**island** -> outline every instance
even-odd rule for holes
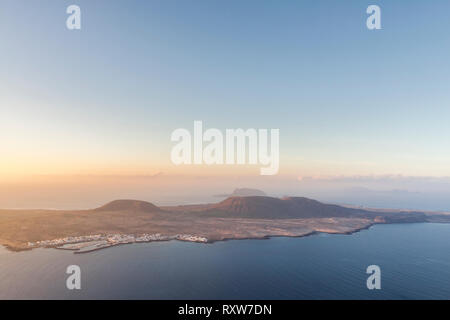
[[[302,197],[290,197],[278,198],[266,196],[232,196],[217,203],[170,206],[157,206],[149,202],[137,200],[116,200],[98,208],[87,210],[0,210],[0,244],[11,250],[17,251],[45,247],[50,247],[65,250],[71,250],[75,253],[85,253],[118,245],[145,242],[177,240],[204,243],[234,239],[264,239],[277,236],[298,237],[319,233],[350,234],[369,227],[375,224],[432,222],[445,223],[450,222],[450,214],[446,212],[429,212],[402,210],[358,208],[325,203]]]

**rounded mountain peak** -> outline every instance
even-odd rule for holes
[[[128,211],[149,212],[159,212],[164,211],[153,204],[149,202],[137,200],[123,199],[115,200],[108,203],[94,210],[97,211]]]

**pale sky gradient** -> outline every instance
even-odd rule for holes
[[[205,126],[217,128],[279,128],[281,151],[280,174],[295,179],[299,176],[340,176],[398,174],[409,176],[450,176],[450,36],[450,1],[301,1],[219,0],[174,1],[125,1],[1,0],[0,6],[0,178],[5,179],[43,174],[58,175],[153,175],[161,172],[167,175],[259,175],[259,166],[239,168],[235,166],[193,167],[176,167],[170,163],[170,133],[180,126],[192,130],[193,120],[202,120]],[[68,31],[65,26],[67,5],[76,3],[82,9],[82,31]],[[378,4],[382,9],[382,31],[369,31],[366,27],[366,9],[369,4]]]

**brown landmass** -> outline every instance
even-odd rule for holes
[[[209,242],[229,239],[262,238],[274,236],[303,236],[317,232],[336,233],[352,233],[378,223],[448,222],[450,222],[450,215],[442,213],[407,211],[370,210],[326,204],[306,198],[294,197],[280,199],[262,196],[232,197],[218,203],[182,206],[158,207],[148,202],[133,200],[117,200],[95,209],[74,211],[52,210],[0,210],[0,243],[13,251],[29,249],[28,243],[61,238],[99,234],[158,234],[166,235],[187,234],[207,238]]]

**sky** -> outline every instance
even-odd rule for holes
[[[45,0],[41,1],[1,0],[0,8],[0,182],[30,180],[37,176],[108,176],[112,175],[127,176],[249,176],[258,180],[259,166],[175,166],[170,162],[171,134],[177,127],[192,130],[194,120],[202,120],[204,126],[224,130],[228,128],[280,128],[280,173],[276,179],[306,180],[310,177],[350,177],[395,175],[444,178],[450,175],[450,127],[447,122],[450,117],[450,26],[448,1],[309,1],[291,0],[277,1],[235,0],[155,1]],[[66,8],[73,3],[81,7],[81,30],[68,30]],[[381,30],[368,30],[366,9],[371,3],[381,7]]]

